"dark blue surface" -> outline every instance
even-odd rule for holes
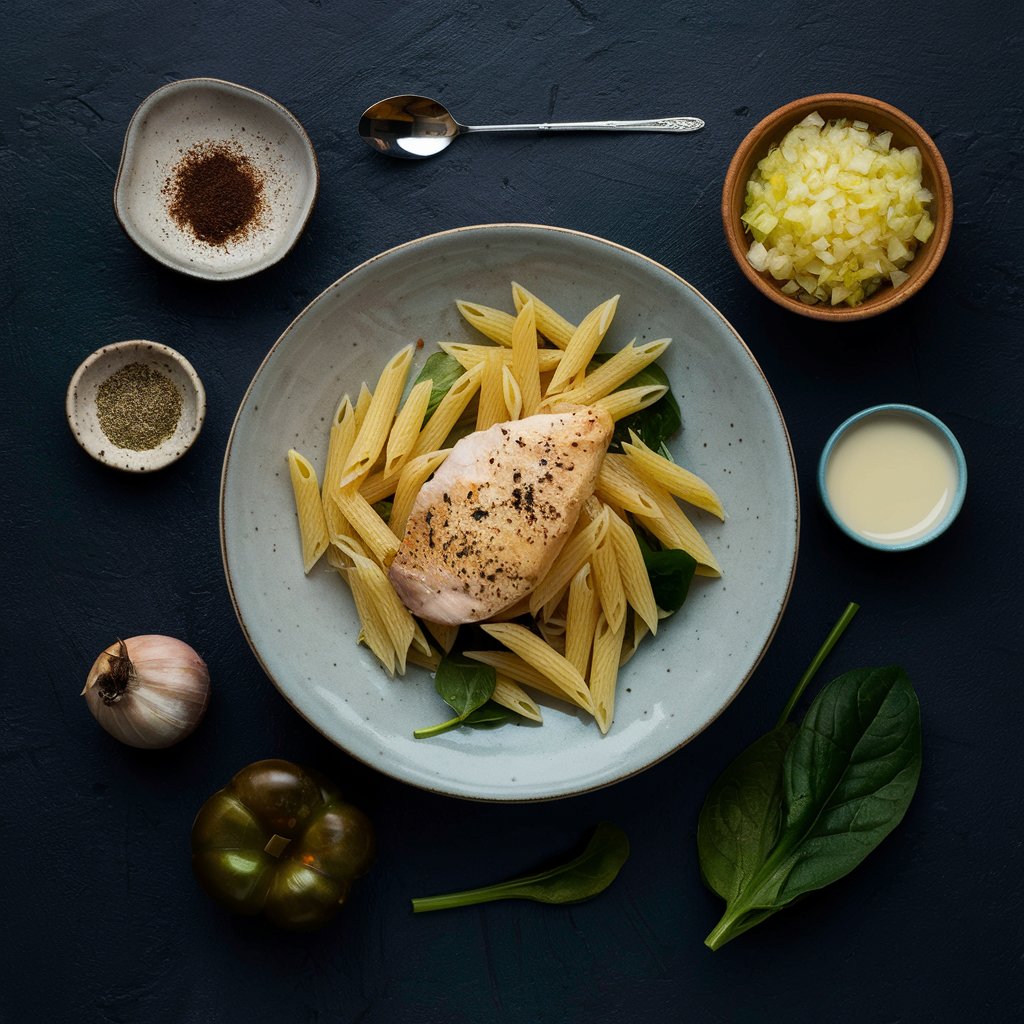
[[[520,3],[246,2],[44,4],[14,0],[4,5],[0,68],[2,417],[5,650],[0,819],[0,1020],[16,1022],[511,1022],[1016,1021],[1024,1015],[1022,874],[1020,541],[1024,291],[1021,49],[1024,21],[1019,4],[833,5],[746,2],[641,4],[596,0]],[[666,762],[620,786],[561,803],[486,807],[422,794],[355,763],[297,718],[260,671],[238,628],[223,579],[216,526],[221,457],[237,403],[269,345],[309,300],[344,271],[389,246],[441,228],[506,219],[580,228],[642,251],[693,282],[734,323],[763,366],[790,424],[805,514],[797,582],[775,643],[747,688],[710,731]],[[755,120],[794,97],[836,89],[874,95],[907,111],[933,134],[951,170],[957,210],[950,251],[921,296],[881,319],[836,328],[792,316],[759,297],[731,262],[720,231],[719,192],[729,156]],[[847,598],[864,607],[824,675],[865,664],[903,663],[921,695],[926,762],[919,791],[903,825],[851,876],[712,955],[701,944],[721,909],[699,881],[693,834],[705,790],[730,758],[767,727]],[[214,285],[176,275],[138,251],[121,232],[110,205],[123,132],[136,105],[159,84],[195,74],[222,77],[269,92],[304,122],[321,159],[321,196],[306,233],[286,260],[249,281]],[[377,823],[381,856],[335,928],[300,938],[225,916],[203,897],[189,873],[188,830],[200,803],[245,763],[273,755],[309,763],[334,777]],[[858,548],[831,524],[815,497],[815,461],[832,428],[857,409],[888,400],[920,405],[944,419],[962,442],[971,472],[966,505],[953,529],[930,547],[895,558]],[[198,444],[180,463],[150,478],[127,477],[96,464],[78,449],[63,419],[64,387],[81,358],[103,343],[142,336],[170,344],[190,358],[207,385],[210,415]],[[207,720],[180,748],[153,754],[122,748],[95,725],[78,694],[94,656],[115,637],[145,632],[180,635],[206,656],[216,688]],[[353,131],[360,111],[371,101],[403,90],[438,95],[467,123],[697,114],[709,124],[699,136],[471,137],[428,164],[396,163],[370,153]],[[575,909],[509,904],[413,918],[407,898],[502,878],[575,846],[598,819],[616,820],[630,835],[634,854],[611,891]]]

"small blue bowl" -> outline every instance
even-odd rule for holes
[[[836,525],[850,538],[863,545],[876,550],[889,552],[910,550],[925,545],[943,533],[957,517],[965,497],[967,481],[967,465],[962,449],[956,438],[945,424],[929,412],[906,404],[889,403],[868,408],[849,417],[832,434],[823,450],[818,466],[818,489],[825,507]],[[826,484],[826,471],[836,444],[851,428],[868,418],[880,414],[899,414],[923,420],[946,440],[955,464],[957,479],[956,488],[949,507],[941,520],[924,534],[905,541],[886,542],[869,538],[855,531],[839,516],[830,499]]]

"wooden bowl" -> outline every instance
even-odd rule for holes
[[[722,192],[722,216],[727,241],[739,267],[755,287],[777,304],[804,316],[829,321],[857,320],[877,315],[898,305],[919,291],[934,272],[947,248],[953,217],[952,187],[946,165],[930,136],[913,120],[897,109],[879,100],[853,94],[827,93],[796,100],[774,111],[753,128],[740,145],[728,168]],[[771,146],[778,143],[790,129],[815,110],[827,121],[842,118],[865,121],[873,132],[891,131],[893,148],[917,146],[922,156],[922,184],[934,194],[930,212],[936,228],[927,242],[920,245],[914,257],[904,269],[909,278],[896,287],[884,282],[872,295],[856,306],[809,305],[781,292],[782,282],[776,280],[767,272],[759,272],[750,265],[746,255],[751,241],[740,218],[743,212],[747,182]]]

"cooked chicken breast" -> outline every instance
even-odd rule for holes
[[[564,412],[536,415],[476,432],[460,440],[432,479],[423,486],[415,502],[399,552],[390,567],[389,578],[406,606],[415,614],[434,622],[456,624],[487,620],[529,594],[544,576],[575,526],[583,503],[593,493],[600,467],[613,433],[613,421],[606,411],[595,407],[579,407]]]

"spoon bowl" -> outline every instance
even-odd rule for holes
[[[416,95],[398,95],[377,102],[365,110],[358,124],[359,134],[369,146],[378,152],[401,159],[424,159],[441,153],[460,135],[472,132],[625,131],[660,132],[693,132],[705,127],[703,120],[693,117],[675,117],[636,121],[604,121],[470,126],[459,123],[442,103],[428,97]]]

